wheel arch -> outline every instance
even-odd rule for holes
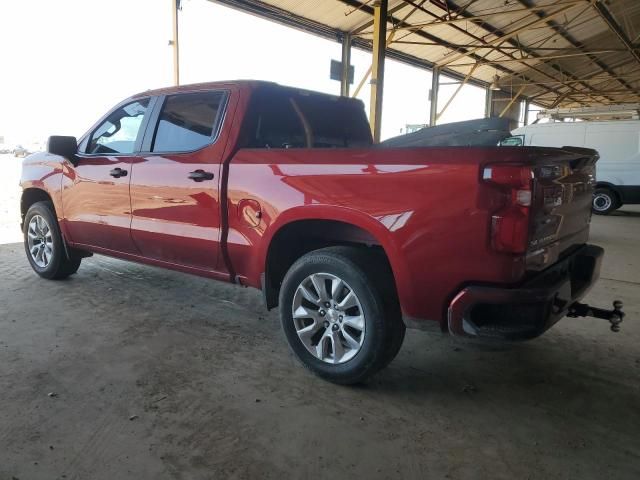
[[[597,181],[595,187],[595,189],[601,188],[605,188],[610,190],[617,198],[619,204],[623,204],[623,196],[621,192],[617,187],[617,186],[609,182],[603,181]]]
[[[304,254],[322,248],[341,245],[356,246],[367,249],[387,266],[392,277],[396,294],[400,300],[402,295],[401,280],[406,274],[406,268],[402,262],[398,249],[389,231],[376,219],[356,211],[339,207],[328,209],[324,207],[316,216],[307,211],[303,216],[298,212],[290,212],[269,230],[260,259],[261,273],[261,285],[266,305],[270,309],[277,306],[280,287],[285,274],[293,263]]]
[[[20,207],[21,209],[21,228],[22,228],[25,216],[30,207],[34,204],[41,201],[47,201],[51,203],[54,209],[54,215],[55,213],[55,206],[52,198],[50,194],[45,190],[41,188],[35,187],[28,187],[23,190],[21,197]]]

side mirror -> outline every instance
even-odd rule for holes
[[[70,136],[49,136],[47,143],[47,152],[53,154],[62,156],[68,159],[73,165],[77,165],[77,159],[76,155],[78,147],[76,137]]]

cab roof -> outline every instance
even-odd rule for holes
[[[234,80],[211,82],[207,82],[168,87],[144,91],[132,96],[130,100],[159,95],[171,95],[209,89],[217,89],[233,87],[243,87],[250,90],[262,89],[266,89],[270,88],[276,90],[295,92],[299,94],[314,95],[319,95],[343,101],[348,101],[361,103],[361,100],[353,98],[335,95],[289,86],[285,86],[271,81],[255,80],[246,80]]]

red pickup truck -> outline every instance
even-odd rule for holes
[[[258,81],[239,81],[195,85],[144,92],[119,103],[81,137],[49,137],[48,150],[25,159],[22,176],[22,216],[26,256],[36,273],[47,279],[62,279],[76,272],[83,257],[99,253],[262,289],[268,309],[279,306],[283,330],[294,353],[312,372],[337,383],[358,383],[388,364],[399,351],[407,326],[440,330],[458,336],[511,340],[535,338],[564,316],[581,314],[577,303],[597,278],[603,250],[587,244],[596,155],[595,150],[506,147],[427,147],[396,148],[373,144],[362,102]],[[622,318],[618,308],[610,316]]]

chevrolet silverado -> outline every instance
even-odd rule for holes
[[[457,336],[509,341],[537,337],[564,316],[593,315],[594,310],[577,302],[597,280],[603,250],[587,243],[596,156],[595,150],[483,146],[405,147],[373,145],[363,102],[264,82],[240,81],[192,85],[144,92],[119,103],[81,137],[50,136],[47,151],[31,155],[23,162],[21,208],[26,255],[35,273],[47,279],[63,279],[77,271],[83,258],[97,253],[186,272],[262,290],[267,308],[279,306],[282,328],[292,351],[306,367],[327,380],[345,384],[360,382],[387,365],[399,351],[407,327],[431,328]],[[618,303],[612,312],[595,309],[616,328],[623,316]]]

